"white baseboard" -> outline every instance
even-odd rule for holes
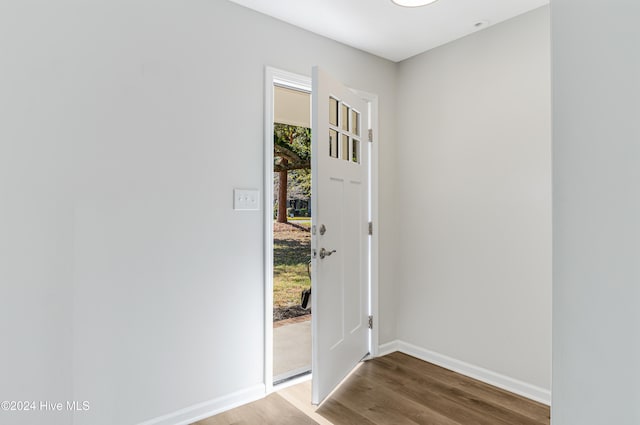
[[[489,370],[440,354],[405,342],[400,340],[396,340],[391,342],[384,344],[379,347],[379,357],[397,351],[407,354],[425,361],[445,368],[488,384],[508,391],[547,405],[551,405],[551,391]]]
[[[399,340],[396,340],[380,345],[378,351],[378,357],[384,356],[400,350],[399,349],[399,345],[400,341]]]
[[[266,393],[266,389],[264,384],[261,384],[215,399],[194,405],[138,424],[139,425],[187,425],[206,418],[265,397]]]
[[[527,383],[471,364],[398,340],[395,340],[379,346],[378,356],[383,356],[398,351],[464,375],[544,404],[550,405],[551,397],[550,391]],[[201,403],[141,423],[137,425],[186,425],[265,397],[266,389],[264,383],[215,399]]]

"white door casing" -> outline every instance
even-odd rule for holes
[[[369,120],[368,103],[315,66],[312,81],[312,211],[314,230],[312,234],[312,313],[312,367],[313,373],[312,402],[318,405],[369,351],[369,341],[368,226],[369,184],[368,173],[370,146],[368,139]]]

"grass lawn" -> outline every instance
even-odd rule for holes
[[[309,228],[311,227],[311,218],[309,217],[289,217],[288,219],[289,223],[291,223],[299,225],[304,227],[308,229]]]
[[[303,289],[309,288],[311,283],[307,271],[307,265],[310,259],[310,247],[311,237],[310,232],[288,224],[274,223],[274,308],[280,308],[300,305],[300,296]],[[304,223],[296,221],[295,224],[307,227]]]

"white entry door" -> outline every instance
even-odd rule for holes
[[[315,66],[313,70],[312,111],[312,212],[314,229],[312,233],[312,369],[313,373],[312,402],[318,405],[369,351],[368,302],[369,296],[368,273],[368,199],[369,193],[368,166],[369,162],[368,123],[368,104],[343,85]]]

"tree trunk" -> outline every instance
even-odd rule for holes
[[[279,171],[279,179],[278,202],[278,209],[277,222],[282,223],[288,223],[287,212],[287,189],[288,171]],[[286,166],[288,162],[286,159],[282,159],[282,164]]]

